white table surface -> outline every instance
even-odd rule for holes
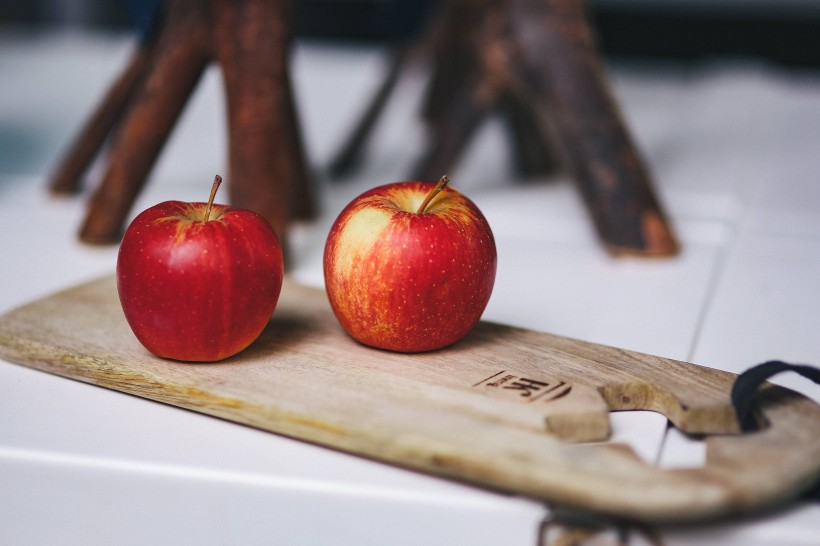
[[[770,358],[820,365],[820,74],[793,72],[753,63],[714,63],[695,67],[613,66],[614,89],[683,245],[681,256],[663,260],[613,259],[601,250],[576,190],[566,178],[516,184],[499,124],[487,123],[452,176],[454,185],[474,199],[493,225],[499,251],[498,282],[484,318],[738,372]],[[496,494],[366,460],[0,361],[0,544],[251,544],[532,545],[549,508],[533,501]],[[46,181],[59,156],[127,59],[133,45],[127,36],[66,33],[27,34],[5,30],[0,39],[0,312],[115,270],[116,247],[88,247],[75,240],[88,192],[76,199],[54,199],[47,194]],[[295,82],[308,152],[317,175],[322,217],[292,230],[294,277],[321,287],[321,253],[327,230],[341,207],[366,188],[405,177],[424,136],[415,114],[426,78],[420,67],[406,73],[374,137],[365,167],[344,183],[331,183],[321,174],[385,69],[383,50],[299,43],[294,56]],[[166,199],[205,200],[214,173],[226,173],[225,116],[219,71],[208,71],[153,171],[132,213]],[[800,504],[778,513],[743,522],[659,531],[666,545],[820,545],[820,504]],[[665,417],[649,412],[613,413],[616,440],[629,442],[646,460],[668,467],[702,463],[702,444],[667,429]],[[820,401],[820,389],[806,380],[785,376],[774,379]],[[96,165],[89,180],[98,180],[102,165]],[[646,539],[633,534],[630,545]]]

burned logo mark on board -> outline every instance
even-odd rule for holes
[[[572,385],[562,380],[530,377],[508,370],[501,370],[475,383],[472,387],[478,389],[489,389],[499,393],[506,393],[512,397],[516,397],[528,403],[543,402],[551,402],[563,398],[571,393]]]

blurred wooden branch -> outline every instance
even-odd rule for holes
[[[520,174],[526,177],[550,174],[561,165],[571,173],[583,197],[602,242],[615,255],[667,256],[677,254],[679,247],[610,90],[593,32],[582,0],[449,0],[436,18],[431,33],[414,47],[432,63],[432,75],[425,99],[423,117],[430,134],[412,177],[432,181],[452,169],[482,121],[492,114],[500,113],[506,119]],[[373,102],[330,167],[333,175],[344,176],[360,161],[368,135],[384,107],[408,53],[401,45]]]
[[[433,64],[423,114],[430,136],[412,175],[420,179],[435,179],[451,169],[484,119],[499,112],[506,121],[520,174],[526,177],[547,175],[563,166],[574,176],[604,246],[614,254],[664,256],[676,254],[678,245],[610,91],[593,33],[581,0],[449,0],[438,15],[432,32],[419,44],[397,48],[391,67],[371,104],[331,167],[336,176],[353,170],[411,52],[422,51]],[[230,199],[233,205],[255,210],[267,218],[284,240],[290,219],[312,217],[314,205],[290,81],[288,52],[293,30],[292,0],[167,0],[152,36],[143,43],[73,143],[50,183],[55,193],[77,192],[82,176],[110,136],[112,142],[102,179],[91,200],[79,237],[90,244],[118,242],[128,214],[164,144],[206,67],[214,60],[222,67],[228,110]]]
[[[284,241],[290,219],[310,217],[315,213],[290,82],[288,54],[292,30],[292,1],[284,0],[166,0],[150,37],[141,44],[125,69],[76,138],[54,174],[50,186],[54,193],[77,193],[83,175],[110,136],[112,141],[102,179],[92,198],[79,237],[85,242],[101,244],[119,242],[128,214],[162,148],[206,67],[214,60],[222,66],[228,110],[230,202],[235,206],[252,209],[266,217]]]

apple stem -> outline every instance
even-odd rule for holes
[[[450,180],[446,175],[441,177],[436,185],[427,195],[422,203],[418,209],[416,214],[422,214],[433,199],[439,193],[446,187]]]
[[[215,196],[219,187],[222,182],[222,177],[217,174],[214,179],[210,194],[209,200],[204,213],[203,222],[207,222],[209,219],[211,211]]]

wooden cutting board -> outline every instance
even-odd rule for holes
[[[556,505],[649,522],[690,521],[746,513],[792,500],[820,477],[820,406],[798,394],[768,384],[759,397],[766,427],[760,432],[740,436],[728,396],[735,375],[691,364],[491,323],[481,323],[465,340],[447,349],[419,355],[396,354],[360,346],[340,329],[322,291],[286,281],[278,308],[263,335],[248,350],[222,363],[194,364],[159,359],[146,352],[133,336],[122,314],[113,277],[107,277],[29,304],[0,317],[0,357],[38,369],[371,458],[492,489],[544,500]],[[683,432],[706,436],[707,462],[703,468],[661,469],[641,461],[629,447],[605,442],[609,432],[609,411],[643,409],[662,412]]]

